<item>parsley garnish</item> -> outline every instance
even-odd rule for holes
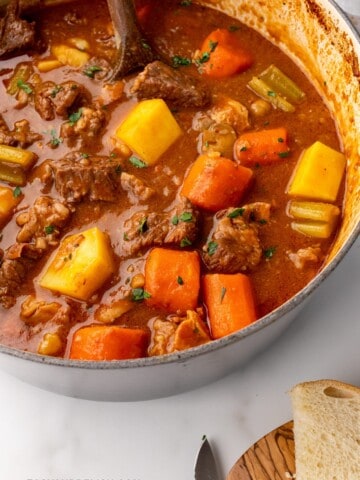
[[[191,5],[192,4],[192,0],[181,0],[180,2],[180,6],[186,7]]]
[[[265,251],[264,249],[264,256],[268,259],[272,258],[274,255],[276,251],[276,247],[274,246],[270,246],[272,247],[268,247]]]
[[[177,282],[179,285],[183,285],[184,283],[184,282],[181,276],[178,276],[177,278]]]
[[[147,221],[147,217],[143,217],[139,222],[138,232],[143,233],[147,231],[148,229]]]
[[[82,108],[80,108],[77,112],[73,112],[73,113],[69,115],[68,120],[71,126],[74,126],[79,119],[81,118],[82,114]]]
[[[90,78],[94,78],[94,77],[97,72],[101,72],[104,69],[97,65],[90,65],[92,66],[88,66],[82,73]]]
[[[57,85],[57,87],[56,85],[52,91],[51,90],[50,96],[53,98],[55,98],[58,92],[59,93],[63,88],[63,87],[59,85]]]
[[[89,158],[90,155],[87,153],[82,153],[80,154],[81,158],[85,158],[85,159]]]
[[[230,218],[235,218],[239,216],[243,216],[243,214],[245,210],[244,208],[235,208],[234,210],[227,214],[227,217]]]
[[[50,142],[52,146],[56,147],[60,145],[63,141],[64,140],[60,137],[57,137],[56,130],[54,129],[53,128],[50,132],[51,137],[51,141]]]
[[[277,139],[279,143],[283,143],[284,141],[284,139],[280,137]]]
[[[278,156],[282,158],[287,158],[289,156],[290,152],[289,151],[285,151],[284,152],[280,152],[279,151]]]
[[[135,167],[138,168],[146,168],[148,165],[143,161],[137,157],[133,155],[129,158],[130,163]]]
[[[187,247],[192,245],[191,239],[190,241],[187,237],[185,237],[181,240],[180,245],[180,247],[183,248]]]
[[[214,255],[218,247],[218,243],[213,241],[210,241],[207,245],[207,252],[209,256],[210,256]]]
[[[145,299],[151,298],[151,295],[142,288],[136,288],[132,289],[132,300],[138,302],[138,301],[142,301]]]
[[[211,53],[215,50],[218,44],[218,42],[211,40],[209,41],[210,53]]]
[[[17,198],[22,194],[22,191],[20,187],[18,186],[17,185],[13,191],[13,195],[16,199]]]
[[[179,221],[187,222],[191,222],[193,219],[192,213],[190,212],[185,212],[181,214],[179,218],[181,220]]]
[[[55,231],[55,227],[52,225],[48,225],[44,227],[44,231],[46,235],[50,235],[51,234]]]
[[[28,95],[33,93],[33,90],[29,84],[24,82],[22,79],[18,79],[17,82],[17,87],[18,87],[24,91]]]
[[[221,291],[220,302],[221,304],[225,296],[227,289],[224,287],[222,287]]]
[[[208,62],[210,59],[210,52],[206,51],[201,54],[201,56],[195,59],[195,63],[199,66],[200,66],[204,63]]]
[[[273,91],[269,91],[268,90],[267,95],[271,97],[276,97],[277,96],[275,92]]]
[[[240,29],[240,27],[235,25],[230,25],[228,28],[228,29],[230,32],[234,32]]]
[[[141,41],[142,48],[147,49],[145,50],[150,50],[151,48],[149,44],[143,39]]]
[[[172,57],[172,64],[174,68],[177,68],[181,66],[187,66],[191,64],[191,59],[177,55],[176,55]]]

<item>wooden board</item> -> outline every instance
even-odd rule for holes
[[[294,440],[293,431],[293,422],[291,421],[279,427],[263,437],[245,452],[234,465],[227,476],[227,480],[290,480],[293,476],[295,472]]]

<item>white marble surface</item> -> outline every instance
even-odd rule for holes
[[[222,479],[237,459],[252,443],[272,429],[291,418],[291,408],[287,391],[297,382],[320,378],[333,378],[360,385],[360,316],[359,311],[360,273],[360,239],[335,271],[321,287],[310,303],[285,333],[269,348],[244,368],[218,382],[191,392],[168,398],[136,403],[99,403],[63,397],[37,389],[0,372],[1,393],[0,398],[0,480],[170,480],[187,480],[193,478],[194,458],[205,433],[214,447]]]
[[[333,274],[320,288],[310,303],[285,333],[269,348],[244,368],[218,382],[194,391],[173,397],[138,403],[99,403],[63,397],[37,389],[0,372],[0,480],[170,480],[187,480],[193,478],[194,460],[204,434],[208,437],[215,451],[222,480],[240,455],[254,442],[269,431],[291,418],[291,408],[287,391],[298,382],[320,378],[332,378],[360,385],[360,315],[359,311],[360,275],[360,239]],[[360,13],[360,0],[342,1],[343,5],[356,14]]]

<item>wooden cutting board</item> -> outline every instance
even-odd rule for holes
[[[259,440],[242,455],[232,468],[227,476],[227,480],[291,480],[295,472],[294,440],[293,431],[293,422],[291,421],[270,432]]]

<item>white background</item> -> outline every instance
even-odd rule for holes
[[[337,269],[319,289],[308,305],[285,333],[264,352],[239,371],[213,384],[191,392],[172,397],[144,402],[126,403],[101,403],[67,398],[40,390],[0,372],[0,480],[192,480],[195,456],[205,433],[214,448],[222,480],[240,455],[258,439],[268,432],[291,418],[291,407],[287,392],[296,383],[311,379],[332,378],[360,385],[360,315],[359,311],[360,277],[360,241],[358,241]],[[360,0],[343,1],[344,6],[351,7],[354,13],[360,13]]]

